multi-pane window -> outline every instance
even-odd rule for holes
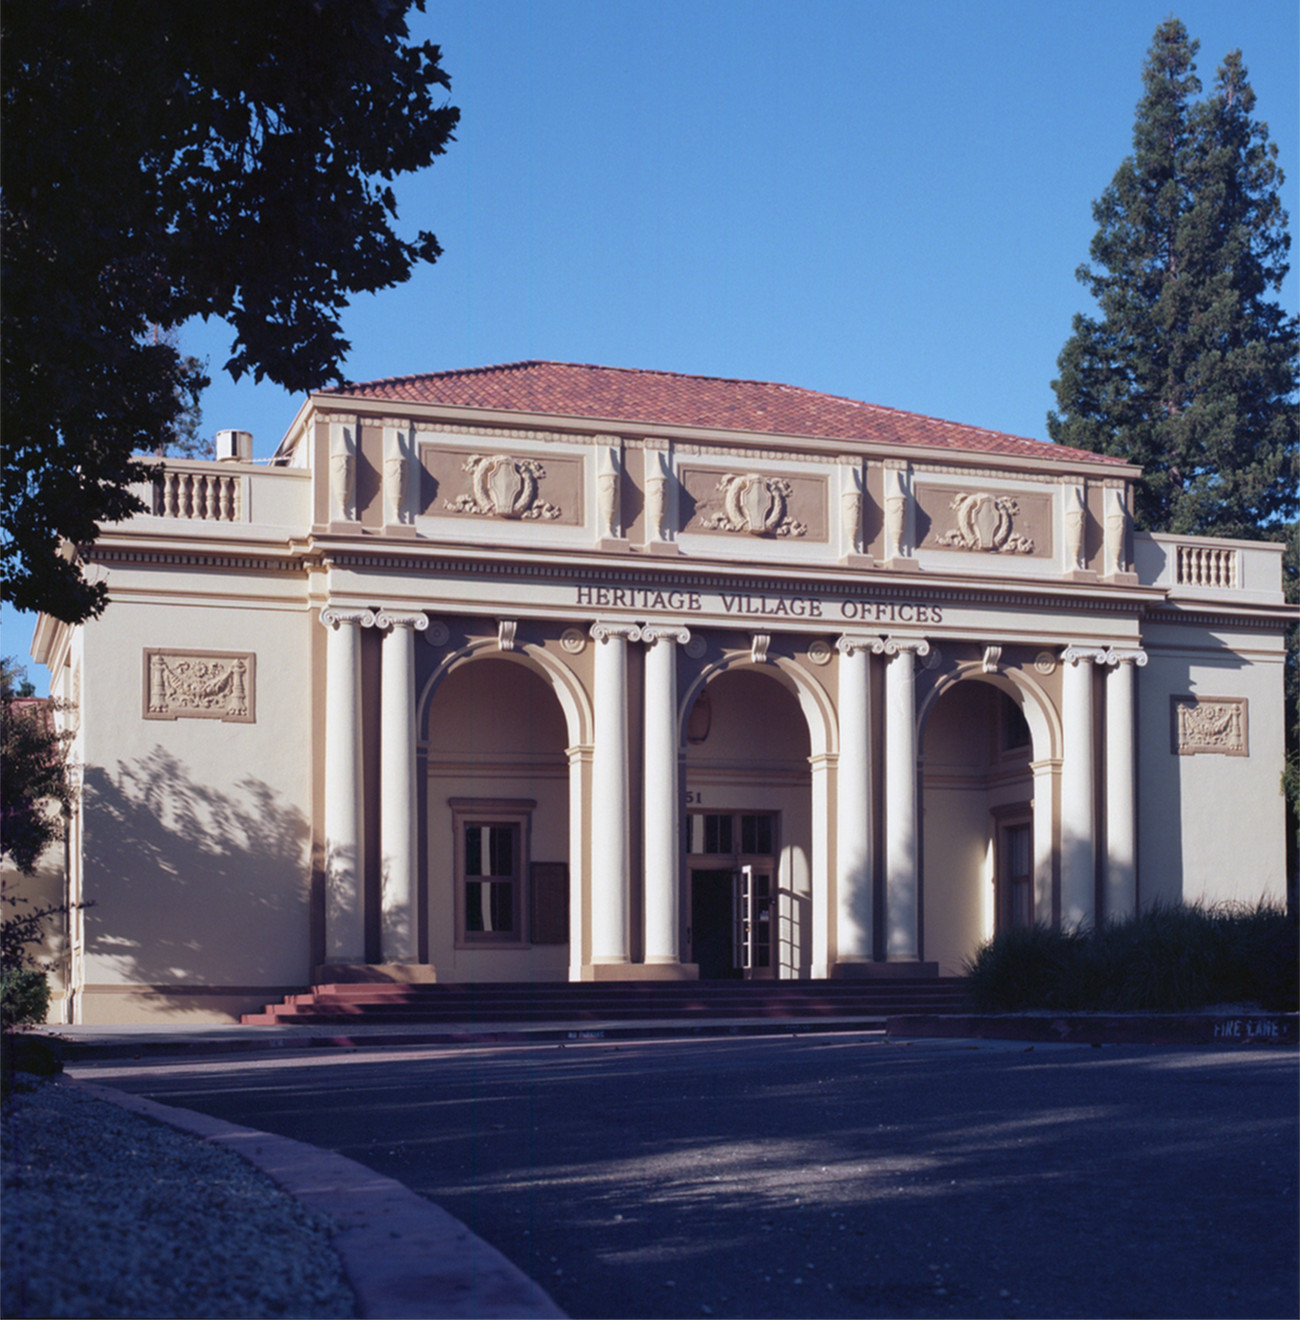
[[[771,855],[773,851],[773,818],[770,813],[744,814],[740,815],[741,839],[741,853],[748,855]]]
[[[519,928],[519,828],[516,824],[469,822],[464,825],[464,926],[467,937],[478,936],[518,937]]]
[[[686,852],[690,855],[769,857],[775,853],[774,813],[707,813],[701,812],[688,815],[685,822],[686,838]]]
[[[1033,835],[1031,822],[1017,821],[1001,824],[999,841],[999,902],[998,925],[1000,929],[1030,927],[1033,923]]]
[[[527,944],[529,924],[527,884],[529,861],[529,828],[534,800],[452,798],[455,849],[458,939],[467,944]]]

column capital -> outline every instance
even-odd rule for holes
[[[656,623],[640,625],[640,639],[649,647],[653,647],[659,640],[670,641],[685,645],[690,639],[691,635],[689,629],[683,625]]]
[[[1103,663],[1109,666],[1131,663],[1139,667],[1145,666],[1148,662],[1148,654],[1143,648],[1123,648],[1111,647],[1106,650]]]
[[[1099,664],[1107,663],[1107,652],[1105,648],[1073,645],[1065,647],[1061,654],[1062,663],[1074,665],[1080,662],[1091,662]]]
[[[590,626],[589,635],[598,642],[603,642],[617,638],[629,641],[639,641],[642,635],[641,629],[637,624],[618,621],[597,621]]]
[[[381,610],[375,615],[374,626],[382,630],[401,628],[410,628],[416,631],[425,631],[429,626],[428,616],[422,612],[396,612],[385,610]]]
[[[930,644],[924,637],[891,636],[874,642],[873,651],[877,654],[885,654],[892,657],[909,652],[921,657],[928,655],[930,651]]]
[[[861,652],[881,653],[882,643],[878,637],[849,634],[844,634],[837,639],[835,646],[836,650],[842,655],[850,655]]]
[[[321,611],[320,620],[322,625],[336,630],[341,626],[354,624],[364,627],[373,627],[376,623],[376,616],[371,610],[358,608],[345,608],[327,607]]]

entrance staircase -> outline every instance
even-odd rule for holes
[[[322,984],[241,1018],[244,1024],[339,1026],[439,1026],[449,1030],[500,1029],[503,1023],[531,1027],[553,1024],[626,1026],[652,1023],[687,1029],[705,1023],[800,1023],[823,1030],[841,1024],[847,1029],[882,1025],[885,1017],[904,1014],[942,1014],[969,1011],[964,980],[955,976],[850,980],[419,984],[376,982]]]

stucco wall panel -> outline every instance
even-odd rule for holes
[[[1285,900],[1284,807],[1279,771],[1283,734],[1282,663],[1244,664],[1234,656],[1214,651],[1208,643],[1205,651],[1151,649],[1149,665],[1138,673],[1139,775],[1139,898],[1144,905],[1156,901],[1255,901],[1262,896],[1280,902]],[[1174,696],[1243,697],[1249,704],[1249,756],[1214,754],[1178,755],[1173,734],[1171,700]]]
[[[299,686],[307,655],[307,614],[196,605],[186,609],[118,601],[87,636],[83,688],[86,720],[84,786],[85,851],[84,898],[95,905],[85,913],[86,984],[145,983],[166,1013],[168,985],[246,986],[302,983],[307,977],[311,737]],[[248,651],[258,653],[258,719],[254,724],[229,724],[211,720],[145,720],[143,708],[144,647],[182,643],[190,651]]]

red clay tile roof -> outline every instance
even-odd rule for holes
[[[328,388],[322,394],[407,403],[539,413],[623,423],[658,424],[949,449],[1032,458],[1116,463],[1123,460],[781,384],[544,361],[526,361],[495,366],[392,378]]]

